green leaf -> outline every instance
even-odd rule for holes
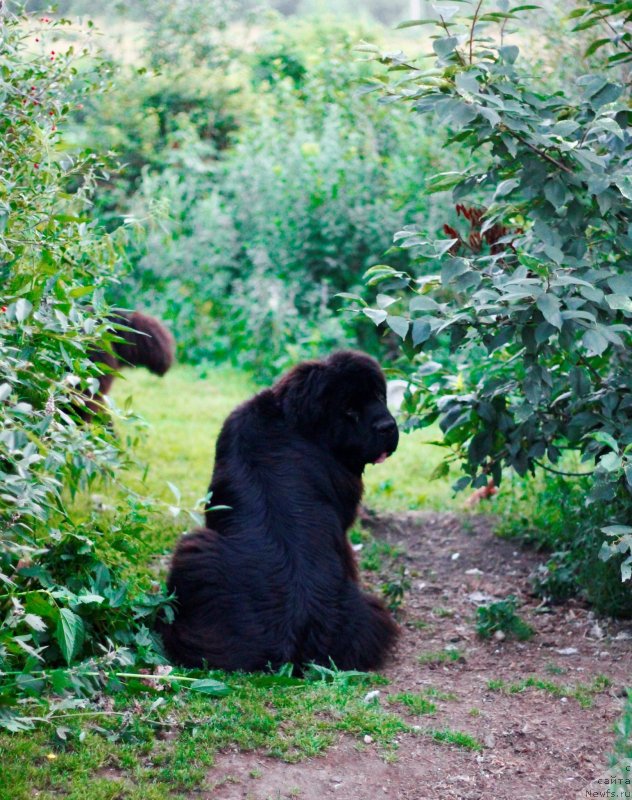
[[[464,178],[463,173],[451,171],[451,172],[438,173],[428,178],[426,182],[426,188],[428,192],[433,193],[447,190],[452,188],[461,182]]]
[[[505,63],[509,64],[513,64],[517,59],[519,55],[519,48],[514,45],[507,45],[499,48],[499,53]],[[524,8],[528,8],[526,5]]]
[[[26,613],[23,618],[25,623],[34,630],[39,631],[45,631],[47,628],[47,626],[43,619],[39,616],[34,614]]]
[[[87,296],[95,290],[95,286],[80,286],[74,288],[69,291],[69,296],[75,299]]]
[[[439,480],[448,476],[450,470],[450,466],[447,461],[443,460],[437,465],[431,473],[429,477],[430,480]]]
[[[621,175],[616,177],[615,182],[621,193],[627,200],[632,200],[632,177],[629,175]]]
[[[517,179],[506,179],[508,180],[501,181],[498,185],[495,192],[494,197],[499,198],[503,197],[509,194],[516,188],[520,185],[520,181]]]
[[[394,303],[397,302],[397,298],[392,297],[384,294],[378,294],[376,298],[376,303],[380,309],[385,309]]]
[[[632,313],[632,300],[629,296],[614,294],[606,295],[606,301],[612,310],[621,310]]]
[[[608,341],[602,334],[595,330],[589,330],[582,336],[582,343],[590,355],[600,355],[608,348]]]
[[[386,311],[382,309],[363,308],[362,311],[367,317],[373,321],[375,325],[379,325],[385,321],[388,315]]]
[[[231,693],[232,689],[226,684],[217,680],[208,678],[206,679],[200,679],[192,682],[188,687],[189,691],[197,692],[208,695],[217,696],[225,696]]]
[[[608,285],[614,294],[619,295],[623,295],[628,297],[632,297],[632,274],[623,274],[610,277],[607,281]]]
[[[624,525],[616,524],[600,528],[602,532],[609,536],[620,536],[632,534],[632,527]]]
[[[437,20],[432,18],[427,18],[423,19],[410,20],[399,23],[397,26],[396,24],[396,29],[403,29],[427,24],[436,25]]]
[[[617,100],[621,95],[623,91],[623,87],[618,84],[608,83],[597,92],[591,96],[591,104],[594,109],[598,109]]]
[[[428,321],[424,320],[415,320],[412,324],[412,340],[415,347],[419,346],[428,340],[431,334],[431,327]]]
[[[56,630],[55,636],[65,660],[69,665],[80,650],[84,640],[85,632],[83,621],[80,617],[67,608],[61,608],[59,619]]]
[[[458,38],[455,36],[449,36],[433,40],[433,45],[432,45],[435,52],[440,58],[444,58],[453,52],[458,44]]]
[[[619,453],[619,445],[612,435],[604,431],[600,431],[596,432],[587,434],[585,438],[590,438],[599,443],[604,444],[610,447],[615,453]]]
[[[410,300],[409,307],[410,312],[419,311],[437,311],[440,307],[438,303],[431,297],[427,295],[416,295]]]
[[[457,277],[469,271],[470,267],[469,263],[463,258],[451,258],[445,261],[441,269],[441,280],[444,285],[447,285]]]
[[[622,460],[618,454],[614,452],[609,452],[600,459],[598,463],[599,468],[608,472],[616,472],[621,468]]]
[[[544,194],[547,200],[557,209],[563,206],[564,204],[570,196],[564,183],[558,178],[548,180],[544,187]]]
[[[546,293],[539,296],[536,300],[536,305],[543,315],[547,322],[559,330],[562,326],[562,317],[560,311],[560,302],[557,296],[550,293]]]
[[[409,321],[403,317],[399,316],[389,315],[386,321],[387,325],[399,336],[404,340],[406,336],[409,328]]]
[[[610,39],[597,39],[588,46],[584,52],[584,57],[588,58],[598,51],[598,49],[606,44],[610,44]]]

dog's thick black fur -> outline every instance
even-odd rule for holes
[[[144,367],[153,373],[162,376],[169,370],[174,360],[174,340],[172,335],[160,321],[153,317],[138,311],[118,311],[110,315],[109,321],[117,326],[113,332],[118,340],[113,342],[112,351],[98,350],[89,354],[92,361],[107,365],[112,371],[105,372],[99,376],[99,389],[97,394],[86,399],[81,415],[87,420],[103,406],[103,397],[108,394],[115,379],[115,372],[124,367]]]
[[[355,517],[363,487],[361,477],[366,464],[382,460],[397,448],[398,428],[385,403],[386,389],[383,375],[376,361],[361,353],[344,351],[323,360],[301,363],[276,383],[233,411],[224,424],[217,443],[215,466],[210,488],[212,505],[230,508],[206,511],[206,527],[183,536],[175,550],[167,585],[177,598],[175,622],[160,629],[171,660],[186,666],[251,671],[292,663],[299,670],[310,662],[328,665],[331,659],[341,669],[370,669],[379,667],[397,635],[397,627],[381,601],[360,590],[354,556],[346,534]]]

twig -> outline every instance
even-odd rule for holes
[[[632,45],[628,44],[621,36],[620,32],[610,23],[606,15],[601,15],[597,14],[598,18],[614,33],[618,43],[622,44],[628,51],[632,52]]]
[[[500,27],[500,46],[503,47],[504,45],[504,40],[505,28],[507,24],[509,18],[505,18],[502,23]]]
[[[546,471],[559,475],[569,477],[581,477],[591,475],[595,472],[593,471],[585,472],[581,473],[573,472],[560,471],[548,466],[536,459],[533,459],[534,463]]]
[[[554,158],[544,151],[537,148],[520,135],[506,126],[502,126],[504,130],[532,151],[558,168],[570,175],[574,174],[572,169]]]
[[[473,16],[469,40],[469,62],[471,66],[473,63],[473,43],[475,26],[477,22],[480,9],[482,5],[483,0],[479,0]]]
[[[461,66],[466,66],[465,60],[459,50],[456,47],[454,51],[455,52],[460,62]],[[450,36],[449,28],[445,20],[441,14],[440,16],[440,20],[443,27],[447,35]]]

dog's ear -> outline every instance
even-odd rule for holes
[[[295,429],[304,430],[309,430],[318,426],[327,415],[326,403],[327,371],[325,366],[322,362],[314,361],[307,361],[295,367],[278,381],[272,389],[275,394],[286,419]]]

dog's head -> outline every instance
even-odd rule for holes
[[[272,389],[288,422],[304,436],[319,443],[334,454],[338,460],[357,473],[361,473],[367,463],[380,463],[395,451],[398,443],[398,431],[396,423],[386,406],[386,386],[383,374],[377,362],[365,354],[353,351],[340,351],[321,361],[310,361],[300,364],[280,379]]]

